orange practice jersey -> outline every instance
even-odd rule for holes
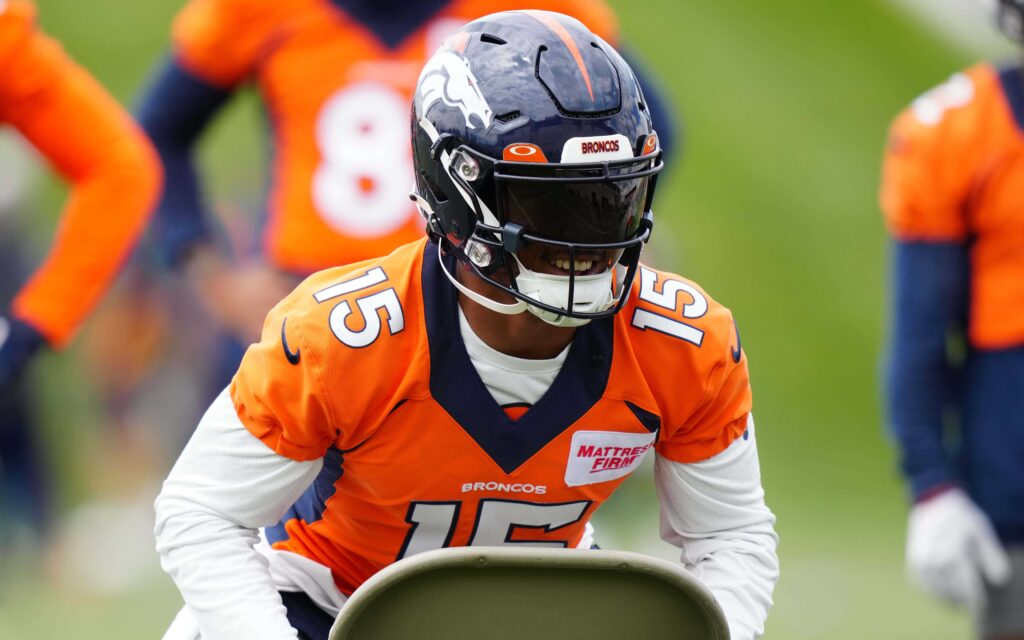
[[[409,133],[410,106],[415,84],[423,64],[448,34],[481,15],[522,6],[510,0],[453,0],[393,50],[384,44],[364,25],[327,0],[192,0],[176,19],[173,32],[174,50],[178,63],[195,76],[216,87],[228,89],[250,80],[256,84],[266,105],[273,134],[274,153],[264,246],[269,262],[285,270],[304,274],[328,267],[379,256],[423,235],[423,221],[407,197],[413,178]],[[617,30],[610,10],[599,0],[537,0],[528,6],[572,14],[605,39],[614,42]]]
[[[35,27],[35,9],[30,3],[19,0],[0,2],[0,122],[15,126],[73,186],[48,258],[13,302],[13,313],[41,333],[52,346],[59,347],[68,342],[110,283],[144,227],[159,190],[160,164],[147,139],[124,111],[87,72],[68,58],[59,45]]]
[[[1024,343],[1024,208],[1021,204],[1024,187],[1024,89],[1019,68],[1002,71],[983,63],[954,76],[949,81],[918,98],[892,125],[884,166],[881,201],[891,235],[902,241],[948,241],[970,244],[971,292],[968,333],[971,344],[979,348],[1001,348]]]
[[[324,470],[278,526],[266,530],[272,546],[311,558],[332,570],[338,588],[347,595],[382,567],[415,552],[451,546],[529,543],[561,547],[577,545],[592,514],[652,449],[673,461],[696,462],[715,456],[745,431],[751,404],[747,367],[730,312],[684,278],[642,267],[628,302],[618,315],[580,327],[561,371],[545,395],[514,421],[497,405],[470,363],[458,326],[456,291],[441,271],[435,245],[422,240],[399,248],[388,257],[324,271],[312,276],[269,314],[261,341],[248,349],[230,391],[241,421],[272,450],[296,461],[325,457]]]

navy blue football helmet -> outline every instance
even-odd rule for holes
[[[1018,43],[1024,43],[1024,0],[986,0],[985,4],[990,7],[994,6],[996,22],[1000,30],[1006,35]]]
[[[483,16],[449,37],[421,72],[413,102],[412,131],[416,183],[412,196],[426,217],[428,232],[444,252],[454,254],[478,276],[516,298],[516,304],[501,304],[468,291],[449,274],[454,284],[480,303],[502,313],[532,312],[552,324],[573,327],[620,310],[636,273],[641,250],[653,227],[651,207],[657,173],[662,169],[661,154],[644,97],[631,69],[613,48],[572,17],[546,11],[512,11]],[[552,265],[544,274],[529,270],[517,254],[530,250]]]

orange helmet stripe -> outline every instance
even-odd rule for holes
[[[565,43],[583,75],[591,100],[594,101],[594,96],[589,75],[579,50],[571,35],[563,25],[546,12],[535,10],[526,10],[522,12],[529,15],[543,24],[553,32]]]

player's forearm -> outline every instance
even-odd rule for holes
[[[156,540],[162,566],[172,577],[202,629],[204,640],[220,638],[296,638],[286,620],[285,612],[263,558],[254,549],[258,527],[275,523],[319,473],[323,461],[296,462],[277,455],[247,431],[239,420],[226,391],[214,401],[165,482],[156,504]]]
[[[134,247],[146,224],[160,185],[159,164],[149,145],[132,129],[133,134],[114,140],[107,146],[103,160],[75,180],[48,256],[14,300],[12,308],[15,315],[38,330],[52,347],[64,347],[109,287]]]
[[[195,247],[214,243],[209,208],[202,194],[202,187],[189,150],[164,148],[159,149],[166,176],[167,183],[154,214],[153,225],[153,236],[160,257],[167,266],[178,267],[186,263],[191,252]]]
[[[171,576],[199,624],[204,640],[247,638],[273,640],[297,638],[297,632],[287,623],[286,612],[263,559],[253,548],[258,539],[256,530],[237,525],[216,514],[204,512],[202,506],[193,504],[180,496],[164,494],[158,507],[157,546],[163,569]]]
[[[655,465],[655,478],[662,509],[662,538],[682,548],[683,564],[712,591],[726,616],[734,640],[746,640],[758,637],[762,632],[772,601],[772,594],[778,577],[777,536],[774,530],[775,517],[765,504],[751,420],[748,424],[748,436],[739,438],[725,451],[704,462],[681,464],[658,456]]]
[[[154,143],[165,170],[165,186],[159,201],[153,223],[154,236],[168,264],[179,265],[194,245],[210,240],[210,215],[203,197],[203,187],[194,163],[194,150],[209,122],[230,98],[231,91],[215,87],[192,75],[169,56],[161,65],[139,108],[139,122]]]
[[[893,246],[891,276],[893,293],[891,326],[887,359],[886,389],[890,428],[900,449],[901,466],[910,483],[912,495],[918,496],[936,486],[954,481],[951,466],[943,445],[943,417],[945,409],[957,404],[952,369],[947,351],[948,338],[951,331],[962,329],[968,279],[966,248],[959,243],[894,242]]]
[[[760,637],[764,632],[765,624],[773,601],[772,596],[779,574],[778,558],[775,552],[777,537],[771,522],[766,520],[760,523],[748,525],[742,532],[718,533],[715,537],[701,539],[691,538],[683,541],[685,563],[688,569],[712,592],[726,616],[733,640],[746,640]]]

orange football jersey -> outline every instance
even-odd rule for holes
[[[160,164],[150,144],[124,110],[88,73],[67,57],[58,43],[35,28],[35,7],[21,0],[0,3],[0,122],[15,126],[73,186],[48,258],[12,303],[13,313],[41,333],[54,348],[67,343],[111,282],[144,227],[159,191]]]
[[[305,274],[331,266],[380,256],[423,235],[423,221],[407,197],[413,177],[409,135],[409,111],[415,84],[424,63],[448,34],[481,15],[521,6],[511,0],[453,0],[393,50],[384,44],[364,25],[327,0],[192,0],[175,20],[173,35],[175,58],[188,72],[215,86],[228,89],[248,80],[255,83],[267,109],[275,143],[267,221],[262,242],[269,261],[284,270]],[[529,6],[574,15],[607,40],[614,41],[616,26],[610,10],[598,0],[537,0]]]
[[[588,519],[651,450],[678,462],[702,461],[720,452],[745,431],[751,404],[747,367],[730,312],[684,278],[642,267],[626,306],[615,316],[579,327],[561,372],[541,399],[514,420],[501,410],[475,371],[460,335],[457,292],[440,269],[436,245],[423,240],[401,247],[386,257],[314,274],[269,314],[261,341],[249,348],[231,386],[231,397],[243,424],[275,452],[297,461],[326,457],[321,474],[280,523],[266,532],[273,547],[298,553],[331,568],[338,588],[347,595],[381,568],[412,553],[449,546],[517,544],[574,546],[581,540]]]
[[[1024,92],[1019,68],[1001,72],[989,64],[980,64],[953,76],[949,81],[921,96],[893,122],[886,151],[880,199],[890,233],[902,241],[954,241],[970,245],[971,293],[968,334],[971,344],[980,348],[998,348],[1024,343],[1024,209],[1020,204],[1024,186]]]

